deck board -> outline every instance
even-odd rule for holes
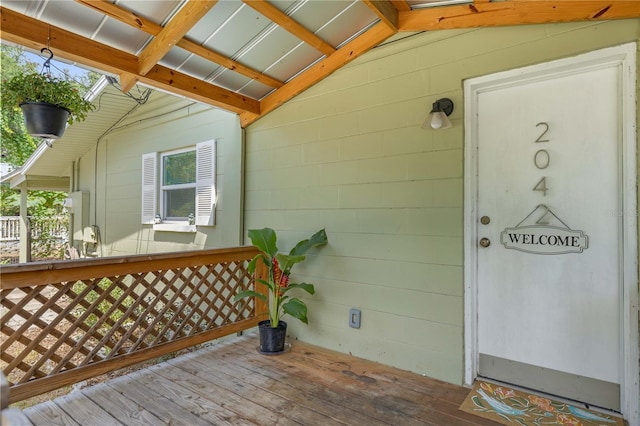
[[[318,407],[315,399],[306,400],[297,390],[291,387],[283,386],[277,381],[252,371],[244,371],[240,368],[236,369],[219,369],[215,357],[209,359],[205,356],[201,359],[191,360],[193,367],[216,382],[221,384],[229,391],[244,398],[249,399],[264,407],[273,411],[277,416],[283,416],[297,423],[302,419],[313,424],[344,425],[344,422],[334,418],[329,411],[323,412],[322,407]]]
[[[61,408],[80,425],[95,424],[99,424],[102,426],[122,426],[122,423],[120,422],[108,412],[94,402],[81,392],[74,392],[57,399],[56,404]]]
[[[93,401],[105,411],[112,415],[123,424],[130,426],[145,426],[166,423],[157,417],[140,405],[128,398],[120,392],[114,391],[112,387],[104,385],[98,385],[81,390],[83,394]],[[130,380],[126,377],[121,377],[112,380],[111,384],[122,381]]]
[[[78,426],[79,424],[68,415],[53,401],[48,401],[29,408],[24,411],[25,414],[34,425],[68,426]]]
[[[215,344],[199,350],[94,386],[77,390],[66,396],[29,408],[25,412],[34,425],[125,425],[129,426],[156,425],[330,425],[369,426],[392,425],[495,425],[497,423],[457,410],[469,391],[465,388],[296,341],[291,350],[279,356],[264,356],[256,351],[257,335],[250,333],[231,341]]]

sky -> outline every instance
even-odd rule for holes
[[[51,71],[53,75],[59,74],[63,74],[64,69],[68,71],[74,79],[78,76],[82,76],[87,75],[88,71],[84,69],[71,64],[65,62],[57,61],[55,57],[55,50],[54,53],[54,57],[51,62]],[[46,53],[42,54],[35,54],[28,51],[24,49],[24,53],[26,60],[34,62],[40,65],[39,72],[47,57],[48,57]]]

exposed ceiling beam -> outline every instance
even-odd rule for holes
[[[280,88],[284,83],[280,81],[231,59],[186,38],[183,38],[175,44],[179,47],[224,67],[274,88]],[[162,31],[162,26],[143,17],[137,15],[112,3],[108,0],[75,0],[80,3],[121,22],[131,26],[151,35],[156,36]]]
[[[350,62],[396,33],[383,22],[380,22],[361,35],[339,49],[332,55],[320,61],[290,81],[281,88],[264,98],[261,102],[261,114],[247,112],[240,114],[241,127],[245,127],[264,115],[278,107],[326,77],[344,65]]]
[[[136,76],[132,74],[124,72],[119,73],[120,85],[120,90],[125,93],[128,93],[134,86],[137,82]]]
[[[472,4],[428,8],[399,13],[399,31],[415,31],[499,26],[599,20],[634,18],[640,17],[640,1],[636,0],[583,0],[538,0],[534,1],[520,0],[511,0],[496,2],[476,2]]]
[[[409,5],[406,1],[407,0],[390,0],[391,2],[398,11],[410,11],[411,9]]]
[[[144,75],[148,73],[171,49],[200,19],[205,16],[217,2],[217,0],[201,0],[195,1],[191,0],[186,3],[160,32],[145,48],[139,55],[139,74]]]
[[[111,0],[75,0],[109,17],[125,23],[155,37],[139,57],[26,16],[0,6],[2,39],[36,50],[48,45],[55,51],[56,55],[105,72],[120,75],[121,85],[127,90],[137,81],[240,114],[241,126],[246,126],[289,100],[398,31],[414,31],[530,24],[634,18],[640,18],[640,0],[474,0],[469,4],[444,6],[412,10],[406,0],[361,0],[379,17],[380,22],[339,49],[333,47],[265,0],[241,0],[304,42],[322,52],[326,57],[308,68],[286,84],[250,68],[184,37],[200,18],[206,14],[217,0],[190,0],[165,27],[113,4]],[[276,89],[260,101],[246,97],[202,80],[156,64],[174,45]]]
[[[274,6],[264,0],[242,0],[244,3],[260,13],[276,24],[289,32],[309,45],[322,52],[325,56],[329,56],[335,52],[335,48],[304,27]]]
[[[0,14],[2,30],[0,34],[2,39],[36,50],[48,45],[57,56],[112,74],[132,73],[140,82],[212,105],[239,113],[247,110],[259,115],[260,109],[258,101],[159,65],[154,66],[146,76],[138,74],[138,57],[51,25],[0,6]]]
[[[398,9],[388,0],[363,0],[363,4],[364,3],[384,22],[391,28],[395,31],[399,30],[398,29]]]

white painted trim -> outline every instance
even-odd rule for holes
[[[478,187],[478,145],[476,137],[478,133],[478,120],[474,118],[474,113],[478,108],[478,97],[472,84],[474,80],[469,80],[464,83],[464,119],[465,137],[464,160],[464,238],[464,304],[465,312],[464,327],[465,363],[464,384],[471,386],[477,376],[479,357],[478,353],[477,300],[477,227],[478,222],[477,209]]]
[[[176,232],[189,233],[193,233],[197,232],[197,227],[194,225],[183,224],[171,223],[163,223],[159,224],[153,224],[153,231]]]
[[[622,246],[624,253],[622,260],[622,346],[623,355],[621,377],[621,405],[624,417],[631,424],[640,424],[640,360],[638,318],[639,313],[638,274],[637,169],[636,122],[636,43],[630,43],[615,47],[603,49],[574,57],[471,79],[464,82],[465,149],[464,242],[465,316],[464,323],[465,363],[464,381],[468,386],[475,380],[478,370],[477,312],[477,210],[478,175],[477,106],[479,93],[506,87],[522,81],[534,81],[571,74],[578,69],[619,66],[622,83],[621,128],[622,134],[621,185],[623,205],[620,206],[623,217]]]
[[[621,113],[622,125],[622,179],[621,183],[623,194],[633,194],[633,196],[623,196],[622,212],[623,216],[623,263],[622,267],[623,279],[622,305],[623,345],[621,396],[621,405],[626,418],[631,425],[640,423],[640,350],[639,346],[640,332],[638,327],[639,311],[638,274],[638,224],[637,175],[638,171],[637,154],[636,96],[637,90],[637,67],[636,56],[637,48],[635,42],[616,48],[626,53],[621,65],[622,97]]]

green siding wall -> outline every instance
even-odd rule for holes
[[[317,294],[308,298],[310,325],[289,320],[291,337],[455,383],[463,382],[463,122],[463,79],[552,60],[640,39],[640,19],[609,22],[526,26],[458,31],[427,32],[377,47],[246,129],[245,228],[274,227],[279,233],[281,250],[289,250],[298,240],[323,227],[327,230],[329,245],[310,256],[310,260],[294,270],[297,278],[317,284]],[[453,128],[435,132],[420,129],[433,101],[444,96],[454,99]],[[362,309],[362,328],[348,328],[348,313],[351,306]]]
[[[99,225],[102,239],[101,256],[113,256],[144,253],[170,252],[208,248],[236,246],[242,244],[241,179],[242,136],[237,115],[155,91],[147,104],[142,105],[128,115],[97,143],[97,158],[95,148],[80,159],[79,189],[91,192],[91,206],[90,223]],[[217,181],[218,201],[216,209],[216,225],[212,227],[198,227],[198,233],[182,233],[153,231],[152,225],[141,225],[141,155],[150,152],[160,152],[192,145],[210,139],[217,139]],[[94,179],[98,175],[97,186]]]

